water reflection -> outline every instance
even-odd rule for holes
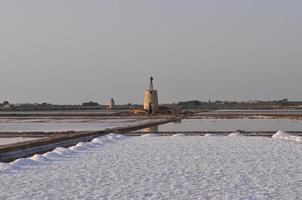
[[[151,126],[153,127],[149,127],[142,130],[142,132],[147,133],[152,133],[160,131],[159,130],[159,126]]]

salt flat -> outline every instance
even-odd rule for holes
[[[269,138],[257,137],[204,137],[200,136],[154,137],[124,137],[113,135],[98,138],[89,143],[81,143],[68,149],[60,148],[41,156],[35,156],[30,159],[22,159],[9,164],[0,164],[0,199],[301,199],[302,193],[302,145],[299,143]]]

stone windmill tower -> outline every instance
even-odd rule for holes
[[[154,90],[153,85],[153,77],[150,77],[150,86],[149,90],[146,90],[144,96],[144,110],[148,111],[149,114],[155,113],[157,112],[159,108],[158,103],[158,95],[157,90]]]

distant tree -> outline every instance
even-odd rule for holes
[[[283,105],[288,105],[289,103],[288,99],[286,97],[285,99],[278,101]]]
[[[4,101],[2,105],[4,106],[9,105],[11,104],[7,101]]]
[[[192,100],[190,101],[179,102],[178,104],[179,106],[190,107],[197,107],[201,105],[201,102],[197,100]]]

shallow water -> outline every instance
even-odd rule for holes
[[[302,131],[302,120],[274,119],[185,119],[180,123],[170,123],[159,126],[159,131],[233,131],[237,130],[254,131],[276,131],[280,130],[289,131]]]
[[[144,123],[150,121],[150,120],[125,119],[110,119],[106,120],[96,119],[59,119],[61,120],[55,119],[0,119],[0,132],[6,132],[4,131],[13,132],[46,132],[69,131],[94,131],[103,130],[109,128],[123,127],[133,125]]]

